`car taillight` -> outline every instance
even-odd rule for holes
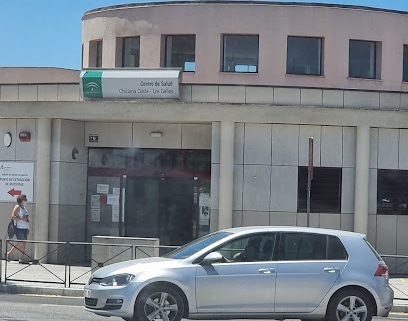
[[[375,276],[388,276],[388,266],[385,264],[379,264],[375,273]]]

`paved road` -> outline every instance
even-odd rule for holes
[[[60,321],[64,320],[87,321],[92,320],[99,321],[118,321],[123,319],[114,317],[107,318],[96,315],[83,310],[83,298],[49,296],[27,295],[0,295],[0,320],[7,321]],[[408,320],[408,314],[403,314],[393,313],[387,318],[373,318],[377,321],[402,321]]]
[[[114,317],[108,318],[96,315],[88,312],[83,309],[83,298],[77,298],[67,297],[28,295],[0,295],[0,320],[9,321],[59,321],[66,320],[85,321],[96,320],[113,321],[124,320]]]

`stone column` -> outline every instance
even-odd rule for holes
[[[37,153],[37,163],[35,181],[36,208],[35,213],[35,241],[48,241],[49,217],[50,189],[50,175],[51,165],[50,161],[51,157],[51,119],[41,118],[38,121]],[[47,245],[36,243],[34,253],[35,259],[39,259],[47,255],[48,247]]]
[[[234,146],[235,124],[232,122],[221,122],[220,137],[220,167],[219,190],[219,212],[218,229],[222,229],[232,227],[233,194],[233,180],[234,158]]]
[[[357,126],[356,151],[356,162],[355,185],[354,230],[356,232],[367,234],[368,230],[368,211],[369,189],[369,166],[370,144],[370,126]]]

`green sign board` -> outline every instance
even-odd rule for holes
[[[102,71],[88,71],[82,76],[82,80],[83,92],[85,97],[94,98],[102,98]]]
[[[81,83],[82,97],[92,99],[127,99],[150,98],[162,99],[167,98],[179,98],[179,85],[181,78],[181,74],[179,69],[141,69],[129,70],[117,69],[105,70],[87,70],[81,72]]]

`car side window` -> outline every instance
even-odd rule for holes
[[[328,239],[328,244],[327,259],[330,260],[344,260],[348,259],[348,255],[343,245],[339,239],[337,237],[333,236],[329,236]]]
[[[282,233],[281,236],[279,251],[279,260],[322,260],[326,259],[327,239],[326,235],[306,233]]]
[[[252,235],[237,239],[227,243],[221,246],[217,251],[223,255],[227,262],[247,262],[266,261],[271,260],[273,254],[275,243],[276,237],[276,233],[269,233],[265,234],[260,234]]]

